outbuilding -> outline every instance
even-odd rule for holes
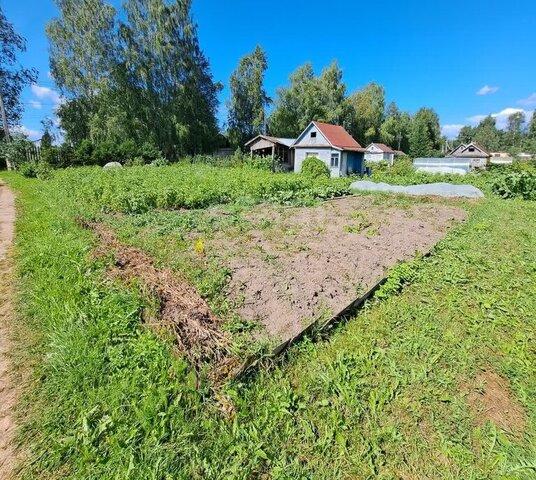
[[[301,167],[306,157],[317,157],[327,165],[330,171],[332,177],[347,176],[353,174],[362,175],[364,172],[364,157],[365,149],[341,126],[320,122],[312,121],[300,135],[293,145],[294,155],[294,171],[297,173],[301,171]]]
[[[275,137],[264,135],[259,135],[252,139],[245,144],[245,147],[250,150],[251,155],[267,156],[271,157],[274,161],[277,159],[284,170],[291,171],[294,169],[294,152],[291,148],[296,139]]]
[[[393,165],[395,157],[396,156],[403,153],[394,150],[390,147],[382,143],[371,143],[366,149],[365,156],[365,160],[369,162],[378,162],[385,161],[391,166]]]

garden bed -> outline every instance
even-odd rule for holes
[[[445,235],[448,228],[466,218],[466,212],[460,208],[432,203],[404,203],[400,206],[374,202],[374,197],[348,197],[327,202],[312,208],[289,208],[260,206],[250,211],[245,217],[253,227],[239,235],[231,235],[222,231],[206,242],[207,250],[215,252],[220,262],[232,271],[227,293],[238,305],[237,311],[244,320],[258,322],[264,334],[284,341],[294,337],[314,321],[330,318],[369,290],[398,262],[412,259],[419,254],[426,254]]]

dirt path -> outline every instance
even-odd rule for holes
[[[12,266],[9,256],[9,248],[12,242],[14,234],[15,208],[14,195],[5,184],[0,181],[0,479],[11,479],[15,471],[16,459],[16,453],[13,444],[13,440],[15,433],[15,422],[13,410],[18,397],[18,384],[12,376],[12,363],[10,354],[12,350],[10,324],[13,315],[12,294]]]

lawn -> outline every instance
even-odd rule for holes
[[[78,217],[108,221],[123,241],[129,240],[156,258],[155,263],[180,269],[189,267],[180,259],[172,259],[165,241],[170,228],[240,229],[244,211],[263,201],[305,206],[345,192],[348,182],[311,181],[290,175],[175,166],[107,172],[87,168],[63,172],[48,180],[28,180],[14,174],[3,176],[18,193],[16,258],[19,292],[19,361],[33,365],[36,381],[28,391],[21,413],[25,427],[19,439],[30,449],[22,471],[24,478],[275,478],[349,478],[528,479],[536,477],[536,228],[536,202],[501,199],[490,194],[483,202],[456,202],[469,216],[435,247],[432,256],[396,270],[389,285],[361,311],[325,335],[295,344],[284,357],[261,366],[255,373],[215,388],[206,378],[200,382],[189,362],[173,351],[171,338],[145,324],[146,312],[154,308],[140,284],[110,281],[105,271],[110,259],[93,255],[97,240],[92,232],[79,227]],[[203,211],[181,210],[181,225],[168,209],[205,208],[223,204],[239,213],[225,216],[224,225],[214,224]],[[204,274],[198,280],[201,293],[214,301],[225,277]],[[423,201],[371,194],[380,205],[416,205]],[[144,224],[162,229],[141,239],[139,232]],[[412,279],[400,290],[401,281]],[[189,273],[195,277],[195,263]]]

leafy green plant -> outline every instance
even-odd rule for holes
[[[18,168],[18,172],[25,177],[30,178],[38,178],[42,180],[50,178],[52,170],[49,164],[43,161],[30,160],[19,164]]]
[[[329,178],[330,174],[330,171],[326,164],[323,161],[316,157],[308,157],[302,162],[301,173],[304,175],[314,178]]]
[[[521,171],[508,174],[498,179],[491,185],[494,192],[504,198],[521,198],[525,200],[536,200],[536,172],[528,171]]]

